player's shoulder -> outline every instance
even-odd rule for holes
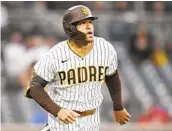
[[[63,41],[62,41],[58,43],[54,46],[52,48],[51,47],[49,51],[50,53],[59,51],[60,50],[67,44],[67,40]]]
[[[57,54],[56,53],[61,51],[64,46],[66,45],[67,41],[67,40],[63,41],[62,41],[58,43],[49,49],[47,53],[44,55],[47,57],[51,57],[55,55],[53,54]]]
[[[94,37],[95,42],[98,44],[105,46],[109,48],[113,48],[113,45],[107,40],[105,38],[99,37],[95,36],[97,37]]]

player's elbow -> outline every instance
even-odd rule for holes
[[[48,82],[44,80],[44,79],[37,75],[34,75],[31,80],[30,83],[26,89],[25,96],[29,98],[32,98],[31,92],[34,91],[35,88],[44,88],[48,83]]]

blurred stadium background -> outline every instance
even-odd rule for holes
[[[66,39],[62,26],[62,17],[65,10],[74,5],[79,4],[83,4],[89,7],[93,12],[93,14],[98,16],[100,19],[94,22],[96,36],[103,37],[111,42],[114,46],[118,54],[119,62],[119,68],[122,80],[123,90],[123,101],[125,106],[132,116],[130,123],[125,126],[120,126],[115,124],[112,113],[112,103],[108,93],[107,88],[102,88],[104,99],[101,109],[101,119],[102,123],[101,127],[101,131],[172,131],[172,2],[168,1],[158,2],[144,2],[140,1],[130,2],[121,1],[121,2],[110,1],[106,2],[92,1],[88,2],[84,1],[70,1],[66,2],[58,1],[59,2],[51,1],[27,1],[3,1],[1,4],[1,125],[2,131],[37,131],[43,127],[47,121],[47,113],[34,102],[24,97],[24,90],[30,78],[35,62],[50,48],[57,43]]]

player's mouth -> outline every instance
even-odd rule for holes
[[[94,34],[90,31],[91,32],[88,32],[86,33],[91,35]]]

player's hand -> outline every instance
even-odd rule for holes
[[[62,121],[67,124],[69,123],[73,123],[77,120],[75,119],[81,115],[73,111],[68,109],[62,109],[64,108],[60,109],[60,110],[57,115],[58,118]]]
[[[117,123],[119,123],[121,125],[126,124],[128,121],[129,123],[129,121],[131,117],[130,115],[125,108],[122,110],[118,111],[114,111],[114,115]]]

